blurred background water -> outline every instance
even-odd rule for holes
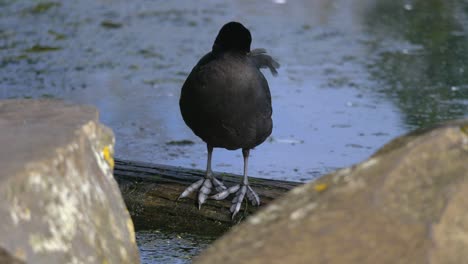
[[[240,21],[251,30],[253,37],[252,48],[266,48],[282,65],[277,78],[265,71],[272,92],[274,129],[271,137],[252,152],[249,170],[251,176],[298,181],[309,181],[332,170],[362,161],[390,139],[416,128],[423,127],[445,120],[468,117],[468,2],[463,0],[294,0],[230,1],[208,0],[202,2],[187,0],[168,1],[144,0],[133,1],[113,0],[49,1],[17,0],[0,0],[0,98],[57,98],[98,106],[103,122],[114,130],[116,137],[116,156],[120,158],[204,169],[206,161],[206,146],[184,124],[179,112],[178,99],[183,81],[201,56],[209,51],[220,27],[230,20]],[[214,170],[241,174],[242,170],[241,152],[216,149],[213,158]],[[156,233],[138,233],[142,259],[146,259],[143,241],[151,241]],[[189,259],[175,254],[173,260],[165,259],[163,263],[183,263]]]

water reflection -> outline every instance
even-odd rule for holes
[[[405,122],[410,128],[427,126],[445,120],[460,118],[467,116],[468,110],[468,45],[467,30],[468,4],[464,1],[427,0],[399,1],[381,0],[376,2],[367,10],[366,19],[367,30],[372,34],[379,37],[379,41],[371,44],[373,50],[378,54],[369,67],[375,78],[382,81],[381,91],[394,101],[404,114]],[[389,41],[398,42],[388,48]]]

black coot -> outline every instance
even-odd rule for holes
[[[207,143],[208,155],[206,174],[204,178],[191,185],[178,198],[186,197],[192,192],[199,189],[198,202],[200,207],[211,192],[213,185],[219,193],[211,197],[218,200],[226,198],[230,193],[236,193],[230,209],[234,217],[239,210],[245,195],[255,205],[260,205],[260,200],[257,194],[253,191],[248,182],[247,169],[249,150],[262,143],[272,132],[272,116],[271,97],[267,81],[259,69],[268,67],[275,76],[279,64],[266,54],[266,50],[260,49],[250,50],[252,38],[248,29],[238,22],[229,22],[222,27],[216,38],[211,51],[200,60],[190,73],[182,88],[180,100],[180,108],[185,123],[192,129],[194,133]],[[242,184],[227,188],[215,178],[211,169],[211,160],[212,152],[215,147],[223,148],[231,150],[242,149],[244,160],[244,176]]]

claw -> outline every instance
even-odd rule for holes
[[[215,195],[211,196],[210,198],[217,200],[222,200],[224,199],[231,194],[237,192],[240,187],[240,185],[235,185],[231,187],[220,192]]]
[[[239,212],[241,205],[247,191],[247,187],[248,186],[244,185],[237,191],[235,198],[232,201],[232,206],[231,204],[230,210],[232,214],[232,219],[234,219],[235,215]]]
[[[260,206],[260,199],[257,193],[248,185],[236,185],[229,188],[210,197],[211,198],[217,200],[222,200],[231,194],[236,193],[235,197],[232,201],[232,204],[230,208],[230,212],[232,213],[232,219],[234,219],[235,215],[239,212],[243,201],[245,197],[250,201],[252,205],[256,206]]]
[[[257,206],[261,205],[260,204],[260,199],[257,193],[248,185],[247,188],[247,199],[251,201],[252,205]]]
[[[223,191],[227,189],[222,182],[221,182],[215,178],[214,179],[214,176],[212,180],[214,185],[217,192],[219,192]]]
[[[200,209],[202,204],[203,204],[210,193],[213,185],[210,179],[205,179],[203,182],[203,184],[199,192],[198,197],[199,209]]]
[[[197,198],[200,210],[201,206],[206,200],[211,192],[211,191],[214,185],[216,189],[216,190],[220,190],[222,191],[227,189],[222,182],[213,177],[211,178],[203,178],[199,180],[192,184],[184,190],[184,192],[177,198],[180,199],[189,196],[191,193],[198,189],[199,189],[198,198]]]
[[[180,199],[186,197],[191,194],[194,190],[198,189],[202,184],[204,180],[205,179],[201,179],[192,184],[184,190],[184,192],[177,198]]]

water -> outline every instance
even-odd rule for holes
[[[205,248],[214,241],[215,238],[195,236],[188,234],[170,234],[158,231],[139,231],[136,235],[138,246],[139,246],[142,263],[153,263],[176,264],[190,263],[193,257],[197,255]]]
[[[322,0],[204,1],[202,5],[190,0],[162,1],[85,0],[52,2],[17,0],[0,0],[0,98],[28,98],[51,97],[95,105],[99,108],[102,121],[113,129],[116,135],[116,156],[121,158],[204,169],[206,160],[206,146],[183,124],[178,107],[180,88],[188,73],[202,55],[208,52],[221,25],[231,20],[241,21],[252,31],[254,48],[265,47],[282,65],[277,78],[265,71],[272,94],[274,113],[274,131],[269,139],[253,151],[249,167],[250,175],[268,178],[308,181],[335,169],[362,161],[390,139],[416,128],[423,127],[445,120],[468,117],[468,5],[466,1],[426,0]],[[242,172],[241,152],[215,149],[213,160],[214,170],[238,173]],[[143,260],[152,258],[152,251],[141,250]],[[184,140],[195,144],[173,144]]]

